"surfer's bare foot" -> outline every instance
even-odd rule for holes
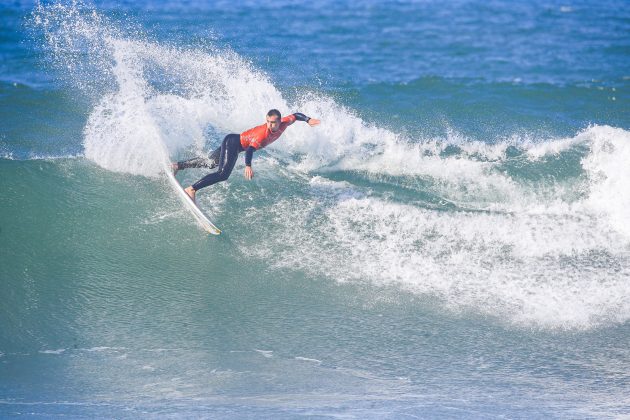
[[[195,199],[196,191],[191,187],[193,186],[188,186],[190,187],[185,188],[185,190],[184,190],[193,201],[194,203]]]
[[[173,175],[176,175],[179,170],[179,167],[177,162],[175,162],[171,164],[171,170],[172,168]]]

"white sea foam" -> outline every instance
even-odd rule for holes
[[[301,361],[309,362],[319,364],[323,363],[320,360],[312,358],[298,356],[294,359]]]
[[[604,126],[592,128],[577,137],[583,137],[590,142],[592,152],[581,162],[589,177],[591,190],[586,204],[610,222],[613,227],[630,238],[630,189],[628,185],[630,178],[630,132],[621,129]]]
[[[0,159],[10,160],[14,160],[15,158],[13,153],[10,149],[7,142],[6,143],[5,137],[4,135],[0,135]]]
[[[39,353],[44,354],[51,354],[58,355],[63,353],[67,350],[65,349],[58,349],[56,350],[40,350]]]
[[[90,52],[90,66],[99,69],[97,77],[111,82],[97,100],[84,131],[85,156],[107,169],[149,176],[159,176],[169,158],[191,148],[203,149],[207,130],[212,128],[215,144],[223,133],[242,131],[261,122],[265,112],[273,106],[285,113],[298,110],[323,120],[316,129],[297,123],[269,148],[267,163],[277,162],[311,180],[300,184],[305,194],[281,201],[251,216],[252,230],[275,222],[276,228],[258,236],[267,243],[262,247],[247,247],[247,256],[259,249],[271,264],[290,267],[332,277],[340,281],[365,281],[380,285],[393,285],[414,293],[436,297],[452,310],[472,310],[527,326],[583,328],[630,320],[629,225],[630,133],[624,129],[594,125],[569,138],[539,138],[517,135],[488,144],[448,130],[443,138],[414,138],[365,122],[351,110],[328,97],[306,92],[293,103],[288,103],[269,78],[230,51],[173,48],[122,34],[97,15],[52,7],[40,8],[38,18],[58,62],[73,70],[87,67],[76,64],[77,54],[67,54],[82,46]],[[583,158],[575,170],[580,175],[556,180],[529,181],[513,176],[505,168],[511,146],[524,152],[518,157],[523,165],[532,165],[579,148]],[[456,210],[436,211],[424,205],[372,194],[371,188],[326,179],[327,173],[345,171],[366,178],[394,178],[393,184],[455,204]],[[77,84],[87,89],[88,78],[78,77]],[[156,84],[153,79],[169,81]]]
[[[114,351],[123,350],[126,348],[122,347],[114,347],[102,346],[99,346],[95,347],[83,349],[81,349],[90,352],[101,352],[113,350]]]
[[[313,221],[307,219],[316,213],[319,200],[307,201],[286,200],[278,203],[267,213],[283,215],[286,225],[266,241],[269,248],[282,249],[281,257],[263,256],[277,266],[296,268],[319,275],[326,275],[341,281],[368,281],[385,286],[396,286],[417,294],[436,297],[454,311],[471,310],[502,318],[518,325],[551,328],[587,328],[630,319],[630,272],[627,252],[617,249],[622,240],[618,233],[588,214],[518,214],[463,212],[438,212],[371,197],[357,198],[340,195],[333,202],[325,202],[323,213],[315,225],[323,227],[312,231]]]
[[[272,358],[273,356],[273,351],[267,350],[254,349],[256,352],[261,354],[266,358]]]
[[[492,159],[502,163],[496,145],[491,146],[491,159],[467,159],[464,165],[434,155],[408,154],[421,160],[438,162],[435,171],[441,163],[444,180],[457,179],[463,187],[476,192],[466,197],[473,204],[492,202],[491,188],[502,187],[489,211],[459,211],[437,212],[424,207],[372,195],[369,188],[330,180],[321,175],[312,178],[309,185],[313,200],[282,200],[264,213],[283,215],[273,220],[283,227],[274,230],[277,243],[273,248],[285,250],[275,261],[274,254],[260,255],[278,266],[296,268],[342,281],[369,281],[378,285],[393,285],[424,296],[434,296],[454,311],[469,310],[486,314],[526,327],[557,328],[589,328],[630,320],[630,237],[628,233],[628,195],[630,132],[606,126],[592,126],[568,139],[549,140],[545,143],[527,145],[525,158],[534,162],[546,157],[555,157],[575,146],[587,149],[580,165],[584,180],[565,188],[584,188],[583,193],[566,200],[559,192],[566,186],[556,185],[550,194],[539,193],[537,184],[521,185],[494,169]],[[452,183],[434,183],[440,194],[453,197]],[[483,146],[474,144],[472,150],[461,144],[466,153],[483,154]]]

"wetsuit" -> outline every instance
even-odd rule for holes
[[[287,127],[297,121],[308,121],[310,118],[303,114],[299,113],[295,113],[281,119],[281,123],[279,129],[275,132],[270,131],[266,124],[255,127],[240,134],[228,134],[222,142],[221,146],[212,153],[208,159],[202,158],[195,158],[177,163],[178,169],[206,167],[211,169],[218,166],[217,172],[210,173],[191,186],[196,192],[200,189],[228,179],[235,165],[239,152],[246,151],[245,162],[247,166],[251,166],[251,161],[253,156],[253,152],[265,147],[278,139]]]

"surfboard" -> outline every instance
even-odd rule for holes
[[[208,218],[204,213],[188,195],[184,190],[184,189],[177,180],[169,167],[166,171],[169,182],[186,208],[193,216],[197,223],[207,232],[218,236],[222,231],[216,227]]]

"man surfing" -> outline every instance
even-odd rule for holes
[[[234,167],[239,153],[245,151],[245,166],[244,176],[250,181],[254,176],[251,164],[254,152],[267,146],[279,138],[286,128],[296,121],[305,121],[312,127],[319,124],[320,120],[308,117],[301,113],[295,113],[282,118],[280,112],[276,109],[271,109],[266,116],[266,123],[248,130],[240,134],[228,134],[223,140],[221,146],[212,153],[209,159],[201,158],[196,158],[171,164],[174,173],[181,169],[205,167],[210,168],[218,167],[217,171],[209,174],[184,190],[195,202],[196,191],[200,189],[228,179]]]

